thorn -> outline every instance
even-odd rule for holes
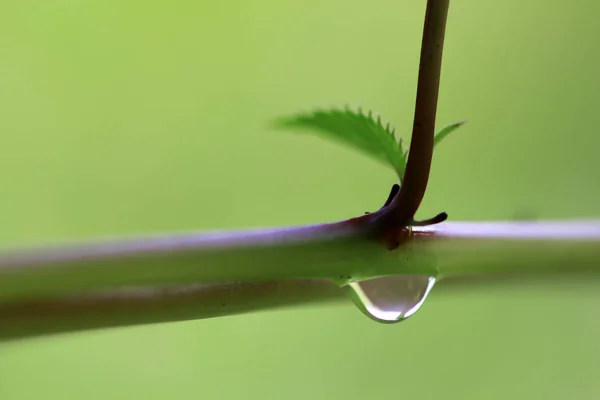
[[[448,218],[448,214],[444,212],[441,213],[431,218],[426,220],[418,221],[413,220],[408,224],[411,226],[427,226],[437,224],[443,222]]]
[[[381,124],[381,118],[379,114],[377,114],[377,122],[380,126]]]
[[[388,198],[384,204],[383,207],[389,206],[389,205],[395,197],[399,191],[400,189],[400,185],[396,184],[395,183],[392,187],[389,195]]]
[[[371,120],[372,118],[372,110],[369,110],[368,112],[368,116]]]

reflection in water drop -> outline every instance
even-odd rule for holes
[[[402,321],[414,314],[421,306],[436,282],[436,278],[426,275],[400,275],[381,277],[347,284],[343,288],[346,293],[361,311],[374,320],[384,323],[394,323]]]

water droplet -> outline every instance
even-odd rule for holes
[[[407,319],[419,309],[427,297],[436,282],[434,277],[426,275],[399,275],[375,278],[347,284],[342,288],[358,308],[365,314],[376,321],[384,323],[396,323]]]

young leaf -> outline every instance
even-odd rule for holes
[[[383,125],[380,118],[375,119],[370,111],[366,116],[360,109],[356,112],[349,109],[342,110],[332,109],[330,110],[316,110],[312,112],[283,118],[276,121],[275,127],[290,129],[309,130],[323,134],[329,138],[345,144],[370,156],[376,160],[384,163],[394,169],[401,181],[406,167],[407,151],[403,147],[401,138],[396,141],[394,128],[390,129],[389,124]],[[438,145],[442,140],[455,130],[467,122],[463,121],[446,126],[436,133],[434,140],[434,146]]]
[[[467,123],[465,122],[467,121],[460,121],[462,122],[455,123],[447,126],[443,128],[435,134],[434,141],[434,146],[436,146],[446,137],[461,126]]]
[[[406,167],[406,153],[402,147],[401,140],[397,142],[394,135],[394,131],[389,124],[383,125],[380,118],[375,119],[370,111],[366,116],[360,109],[356,112],[349,109],[341,110],[331,109],[333,110],[317,110],[307,114],[296,115],[280,119],[276,123],[277,127],[289,129],[311,130],[323,134],[332,139],[350,146],[367,154],[377,160],[393,167],[401,181]]]

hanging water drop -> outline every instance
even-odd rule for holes
[[[436,282],[434,277],[426,275],[399,275],[380,277],[347,284],[342,288],[358,308],[370,318],[383,323],[396,323],[407,319],[419,309],[427,297]]]

